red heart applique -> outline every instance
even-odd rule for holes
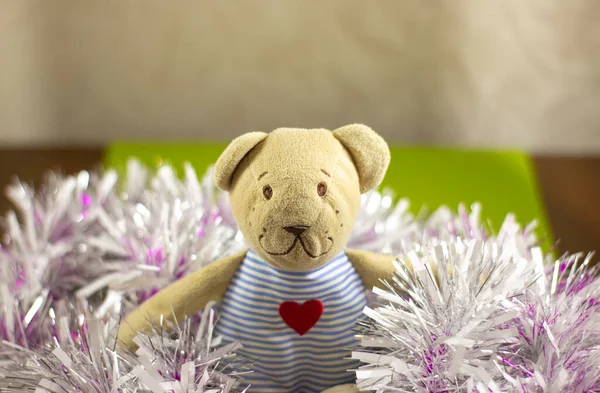
[[[281,303],[279,307],[279,313],[285,323],[294,330],[301,336],[308,332],[319,320],[323,312],[323,303],[319,300],[309,300],[302,304],[289,301]]]

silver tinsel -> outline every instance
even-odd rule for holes
[[[182,180],[172,167],[163,165],[154,173],[132,159],[122,177],[111,171],[83,172],[73,177],[50,173],[39,191],[17,182],[7,190],[18,211],[1,220],[4,231],[0,259],[0,385],[5,391],[67,392],[182,392],[239,392],[244,387],[234,385],[237,375],[250,371],[252,366],[232,356],[237,346],[214,348],[220,344],[212,335],[212,308],[187,320],[180,326],[164,326],[162,321],[152,321],[156,329],[149,335],[136,337],[141,350],[136,354],[115,352],[113,333],[119,318],[174,281],[244,247],[244,240],[235,222],[226,195],[216,190],[210,170],[200,181],[190,165],[185,166]],[[480,205],[459,206],[457,214],[448,207],[412,215],[407,199],[396,202],[391,190],[363,194],[360,211],[347,247],[398,255],[397,277],[381,289],[375,289],[376,303],[364,311],[369,318],[359,326],[361,345],[352,355],[366,363],[357,373],[359,386],[381,392],[563,392],[600,392],[600,362],[598,281],[587,257],[565,256],[556,261],[541,252],[534,222],[523,228],[510,213],[495,233],[482,218]]]
[[[531,259],[515,253],[515,248],[504,248],[494,241],[459,240],[429,246],[415,245],[414,249],[401,257],[396,276],[386,289],[375,289],[379,306],[364,310],[369,319],[361,328],[361,345],[352,355],[366,363],[357,373],[359,387],[380,392],[465,392],[525,392],[600,392],[600,325],[598,321],[600,281],[595,275],[597,269],[589,269],[590,256],[580,265],[580,256],[564,256],[549,270],[540,249],[530,249]]]
[[[429,214],[423,208],[417,216],[409,211],[410,203],[406,198],[394,203],[394,193],[388,189],[382,192],[372,191],[363,195],[357,220],[347,247],[394,255],[400,255],[411,250],[415,244],[436,245],[442,242],[451,242],[457,239],[493,241],[505,248],[509,248],[516,254],[531,259],[531,250],[538,247],[541,243],[536,234],[537,222],[533,221],[523,228],[512,214],[507,214],[499,229],[495,233],[484,221],[481,216],[482,208],[478,203],[472,205],[469,210],[464,204],[458,205],[458,213],[453,212],[448,206],[442,206]]]
[[[506,386],[496,365],[498,360],[494,355],[505,343],[516,340],[517,330],[504,325],[516,316],[511,299],[523,293],[524,289],[533,284],[543,267],[540,261],[533,263],[517,256],[508,249],[503,249],[495,244],[477,240],[458,241],[429,246],[417,246],[400,259],[405,263],[397,263],[397,275],[387,290],[375,289],[382,303],[378,308],[364,310],[370,321],[365,326],[360,345],[369,351],[357,350],[353,356],[370,364],[357,372],[359,386],[383,392],[441,392],[458,391],[471,392],[480,386],[501,392]],[[406,266],[413,266],[413,271]]]
[[[600,324],[597,317],[600,312],[600,280],[598,276],[599,266],[592,266],[592,255],[574,254],[561,257],[548,267],[545,275],[540,278],[539,285],[527,289],[525,296],[515,300],[519,317],[513,323],[519,334],[519,341],[507,347],[501,355],[503,366],[511,371],[511,376],[520,382],[519,392],[545,392],[549,393],[568,392],[579,393],[600,392]]]
[[[200,183],[192,166],[185,165],[185,178],[180,181],[172,167],[162,166],[154,176],[136,161],[129,161],[126,180],[121,185],[121,192],[112,193],[99,220],[104,231],[102,236],[95,239],[95,246],[104,248],[113,272],[83,286],[76,292],[80,298],[86,298],[101,289],[109,290],[104,303],[97,307],[96,316],[100,315],[119,306],[122,313],[127,313],[169,284],[217,259],[241,250],[244,245],[243,239],[232,218],[224,194],[216,192],[210,171]]]
[[[4,229],[3,244],[0,249],[0,338],[30,348],[40,347],[49,337],[46,314],[54,301],[70,295],[77,289],[107,272],[108,268],[102,257],[104,250],[99,250],[92,245],[94,238],[102,233],[97,216],[103,212],[103,206],[117,180],[116,172],[108,171],[99,177],[83,171],[76,176],[65,176],[55,173],[48,173],[43,186],[36,194],[28,185],[17,182],[8,187],[7,194],[17,208],[17,212],[9,212],[3,222]]]
[[[115,340],[109,332],[119,327],[115,319],[100,321],[90,315],[72,309],[57,320],[60,342],[50,343],[41,351],[28,351],[28,356],[17,361],[0,371],[0,392],[66,393],[109,393],[120,392],[135,393],[242,393],[247,389],[239,385],[236,376],[247,368],[246,364],[237,360],[234,351],[240,348],[239,344],[220,345],[219,337],[213,337],[214,312],[209,304],[200,320],[200,328],[193,333],[189,319],[183,322],[183,328],[176,325],[163,325],[163,321],[153,321],[153,328],[150,334],[139,334],[135,339],[140,346],[136,354],[116,351]]]

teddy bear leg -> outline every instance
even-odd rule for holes
[[[322,392],[323,393],[360,393],[360,392],[356,386],[357,385],[348,384],[344,385],[339,385],[332,388],[330,388]]]

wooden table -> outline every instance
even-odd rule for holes
[[[564,157],[536,156],[534,160],[540,183],[542,193],[555,237],[559,240],[558,249],[564,252],[600,250],[600,157]],[[101,161],[104,149],[100,148],[77,149],[25,150],[0,150],[0,184],[3,188],[16,175],[22,180],[36,184],[41,180],[43,173],[49,169],[59,169],[66,173],[73,173],[83,169],[93,168]],[[11,207],[2,192],[0,199],[0,216],[4,214]]]

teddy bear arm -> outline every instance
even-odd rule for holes
[[[357,250],[347,249],[345,251],[348,258],[361,278],[366,289],[370,290],[374,287],[382,287],[381,280],[391,280],[394,274],[395,268],[393,263],[396,257],[389,255],[380,254],[362,250]]]
[[[360,390],[355,386],[357,385],[348,384],[346,385],[341,385],[331,388],[328,389],[320,393],[360,393]]]
[[[414,270],[408,258],[399,258],[389,255],[379,254],[361,250],[346,250],[346,254],[361,278],[366,289],[370,290],[374,287],[382,288],[381,280],[390,281],[393,277],[396,269],[393,263],[396,259],[400,264],[404,264],[410,271]],[[438,266],[430,261],[430,267],[435,280],[439,284]],[[453,272],[449,264],[447,270],[447,276],[452,277]]]
[[[165,319],[171,321],[175,320],[180,322],[187,317],[195,314],[200,311],[211,301],[220,301],[224,295],[234,274],[238,269],[245,256],[247,251],[244,251],[226,258],[213,262],[200,270],[185,277],[168,286],[146,301],[129,315],[121,325],[118,334],[119,346],[134,350],[136,346],[133,340],[137,332],[148,332],[151,320],[158,320],[161,316]]]
[[[367,251],[361,250],[346,249],[345,251],[350,261],[361,278],[366,289],[370,290],[374,287],[383,288],[382,280],[389,281],[393,278],[396,269],[394,265],[395,260],[407,266],[412,272],[413,268],[407,259],[399,260],[396,256],[375,253]]]

